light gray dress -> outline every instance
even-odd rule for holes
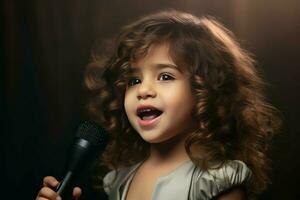
[[[228,161],[220,169],[213,169],[205,171],[194,165],[193,161],[188,161],[178,167],[166,176],[159,177],[154,187],[154,189],[151,200],[208,200],[229,189],[234,186],[241,185],[245,185],[249,184],[252,174],[249,168],[242,161],[234,160]],[[136,165],[126,168],[116,171],[109,172],[103,179],[105,191],[109,197],[109,200],[125,200],[129,185],[137,169],[141,163],[136,164]]]

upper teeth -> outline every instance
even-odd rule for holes
[[[149,108],[145,108],[145,109],[138,110],[140,111],[137,113],[148,112],[149,112],[153,110],[154,109]]]

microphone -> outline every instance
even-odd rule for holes
[[[56,192],[62,197],[66,197],[67,193],[66,191],[69,191],[70,187],[70,184],[74,178],[77,172],[89,163],[102,152],[103,152],[108,142],[108,134],[105,129],[99,126],[93,122],[85,121],[80,124],[77,130],[74,143],[72,149],[70,159],[68,160],[67,171],[65,176],[56,189]]]

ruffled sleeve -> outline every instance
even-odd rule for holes
[[[251,180],[252,174],[251,170],[247,166],[246,164],[241,161],[236,160],[227,161],[221,168],[216,169],[212,169],[205,171],[197,167],[193,174],[191,185],[191,191],[190,195],[191,199],[196,200],[207,200],[211,199],[221,193],[235,186],[241,185],[245,185],[247,187]]]
[[[125,183],[134,171],[140,164],[140,163],[137,164],[130,167],[120,169],[111,171],[104,176],[103,181],[103,188],[106,194],[108,195],[109,199],[116,200],[121,198],[121,195],[123,191]]]
[[[109,171],[111,172],[107,173],[103,179],[103,185],[104,191],[105,191],[107,195],[109,195],[113,187],[114,178],[115,180],[116,178],[116,172],[115,170],[113,171]]]

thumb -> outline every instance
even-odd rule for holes
[[[82,193],[82,192],[81,188],[77,187],[76,186],[73,190],[73,194],[72,192],[73,198],[72,199],[74,200],[78,200],[80,197]]]

